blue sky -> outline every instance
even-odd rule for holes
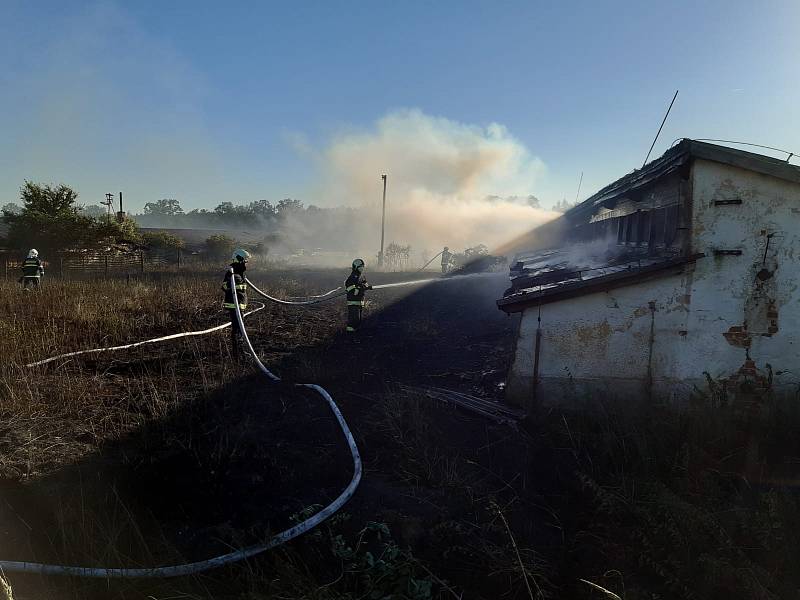
[[[653,155],[662,153],[676,137],[720,138],[749,141],[800,151],[800,35],[800,1],[619,2],[201,2],[30,2],[3,0],[0,15],[0,203],[14,200],[23,179],[65,182],[77,188],[84,203],[99,201],[106,191],[124,190],[132,210],[160,197],[178,197],[185,207],[212,207],[223,200],[240,201],[291,196],[325,205],[324,164],[325,150],[343,136],[374,132],[380,119],[405,109],[484,130],[495,122],[544,165],[528,190],[547,206],[564,196],[573,201],[581,171],[585,172],[581,198],[641,164],[673,92],[681,92]]]

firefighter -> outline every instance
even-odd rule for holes
[[[346,332],[353,333],[357,331],[361,322],[363,307],[365,303],[364,294],[366,290],[371,290],[372,286],[367,281],[363,273],[365,265],[364,261],[359,258],[352,261],[352,272],[345,282],[348,313]]]
[[[240,345],[242,334],[236,314],[236,303],[238,302],[240,310],[244,311],[247,307],[247,287],[244,277],[247,262],[250,257],[250,253],[243,249],[236,249],[233,253],[230,268],[226,270],[222,287],[225,295],[223,305],[228,312],[231,320],[231,340],[234,353],[238,358],[240,354]],[[230,288],[231,269],[233,273],[235,290]]]
[[[37,250],[32,248],[28,253],[26,260],[23,262],[22,267],[23,274],[19,281],[23,284],[23,289],[27,290],[29,287],[38,288],[41,278],[44,274],[44,269]]]
[[[442,274],[445,274],[449,272],[453,255],[449,250],[449,247],[445,246],[441,254],[441,264]]]

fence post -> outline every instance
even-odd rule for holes
[[[179,248],[177,248],[177,265],[180,270],[181,266],[181,260],[182,256],[181,249]]]
[[[64,259],[63,255],[59,255],[59,273],[61,278],[63,279],[65,275],[64,270]]]
[[[107,253],[104,257],[105,261],[105,277],[108,278],[109,272],[109,265],[108,260],[108,256]]]
[[[144,275],[145,269],[145,267],[144,250],[140,251],[140,273]]]

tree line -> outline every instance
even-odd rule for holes
[[[235,204],[229,201],[222,202],[211,210],[201,208],[184,211],[178,199],[162,199],[144,204],[143,213],[133,215],[134,219],[143,226],[150,227],[197,228],[210,228],[251,226],[256,222],[263,228],[277,227],[289,217],[297,217],[307,213],[313,213],[325,210],[312,205],[304,206],[303,202],[297,199],[285,198],[274,204],[267,200],[263,199],[244,204]]]
[[[266,255],[268,245],[317,245],[321,239],[328,240],[335,246],[342,238],[341,234],[354,219],[354,208],[322,208],[313,205],[305,206],[301,200],[286,198],[274,204],[265,199],[239,205],[227,201],[219,204],[212,210],[202,209],[184,211],[177,199],[163,199],[145,204],[143,212],[120,220],[114,214],[109,218],[104,208],[98,205],[81,206],[76,191],[65,185],[50,185],[26,181],[20,190],[21,204],[9,203],[3,206],[1,219],[6,233],[0,237],[0,247],[22,251],[34,247],[45,252],[116,247],[120,249],[151,248],[181,248],[186,245],[182,239],[165,231],[146,231],[146,228],[247,230],[261,232],[262,241],[243,245],[254,252]],[[212,257],[222,256],[235,245],[242,245],[232,236],[216,232],[206,240],[204,250]]]
[[[121,248],[143,247],[181,248],[184,241],[165,232],[142,232],[134,220],[128,219],[105,218],[105,211],[87,211],[77,202],[79,194],[66,185],[49,185],[26,181],[20,190],[21,204],[9,203],[3,206],[1,219],[5,227],[5,235],[0,238],[0,245],[13,250],[24,251],[33,247],[45,252],[81,249],[98,249],[113,246]]]

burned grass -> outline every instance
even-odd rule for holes
[[[364,459],[364,480],[344,510],[309,534],[257,558],[196,577],[164,581],[92,581],[11,575],[16,598],[301,598],[351,600],[366,598],[601,598],[605,589],[627,600],[675,597],[786,598],[800,587],[794,567],[800,554],[797,538],[800,510],[789,464],[800,452],[791,431],[796,419],[774,412],[769,424],[750,434],[718,407],[634,414],[611,407],[592,413],[549,412],[535,415],[519,429],[488,421],[415,391],[433,385],[491,398],[498,397],[513,338],[513,323],[488,303],[504,284],[482,280],[372,294],[373,305],[357,342],[342,335],[343,309],[336,301],[311,310],[271,306],[247,320],[258,353],[289,380],[321,383],[332,393],[351,426]],[[2,390],[0,394],[0,521],[4,559],[37,559],[70,564],[146,566],[203,558],[264,539],[334,498],[350,478],[350,458],[327,408],[317,399],[270,386],[247,365],[232,360],[225,332],[106,355],[76,357],[31,370],[23,364],[60,352],[131,341],[223,323],[216,276],[130,282],[48,283],[41,294],[24,294],[7,284],[2,290]],[[324,292],[338,284],[336,273],[292,275],[261,273],[253,278],[281,296]],[[781,467],[781,479],[761,486],[741,475],[754,434],[766,473]]]

